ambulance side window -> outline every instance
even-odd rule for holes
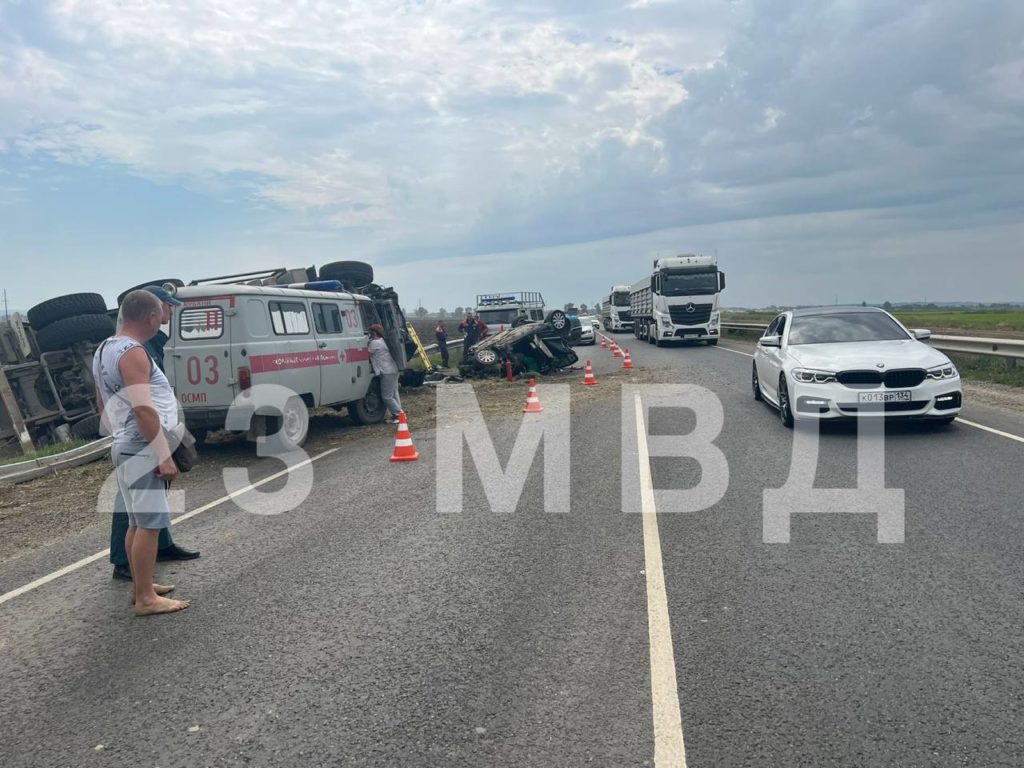
[[[248,335],[254,338],[267,338],[270,334],[270,324],[267,316],[265,304],[263,300],[256,298],[249,298],[246,303],[246,328]]]
[[[297,302],[268,302],[273,330],[276,335],[308,335],[310,331],[309,321],[305,305]]]
[[[329,303],[314,303],[313,308],[314,324],[318,335],[334,335],[343,333],[343,327],[341,315],[338,305]]]
[[[371,326],[372,325],[380,322],[374,306],[367,302],[359,302],[359,308],[362,320],[364,331],[368,331]]]

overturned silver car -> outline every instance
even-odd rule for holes
[[[570,346],[572,327],[569,318],[560,310],[554,310],[547,315],[543,321],[531,321],[525,317],[517,318],[509,329],[487,337],[471,347],[460,366],[460,373],[467,377],[484,377],[505,375],[510,363],[513,374],[548,373],[573,365],[579,358]]]

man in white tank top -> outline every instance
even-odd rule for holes
[[[169,599],[162,595],[174,588],[153,584],[160,528],[170,526],[170,512],[167,493],[169,484],[179,474],[162,429],[173,429],[178,423],[177,406],[172,389],[165,375],[153,362],[143,345],[159,331],[163,312],[159,298],[144,290],[136,290],[125,297],[121,307],[122,331],[104,343],[94,357],[93,372],[97,387],[97,402],[113,436],[112,456],[116,469],[118,484],[126,504],[129,521],[126,548],[133,579],[135,613],[139,616],[176,612],[188,607],[191,601]]]

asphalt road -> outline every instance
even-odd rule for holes
[[[388,440],[354,438],[313,463],[314,491],[292,511],[272,516],[248,514],[229,500],[175,526],[176,539],[204,550],[200,560],[159,569],[194,605],[180,615],[136,620],[102,559],[0,604],[0,765],[14,766],[364,765],[369,766],[653,766],[658,712],[651,695],[664,670],[652,667],[649,627],[651,597],[642,515],[623,514],[620,483],[621,403],[612,391],[571,411],[571,508],[557,515],[543,512],[543,462],[538,454],[515,513],[494,514],[468,457],[462,514],[439,514],[435,508],[435,434],[413,429],[421,461],[393,466]],[[763,489],[781,487],[789,472],[792,435],[749,393],[749,357],[720,348],[633,345],[634,364],[713,391],[724,408],[724,427],[715,441],[729,461],[729,486],[719,503],[699,513],[657,507],[671,650],[687,765],[995,766],[1024,764],[1023,517],[1024,443],[959,423],[943,430],[913,424],[889,426],[886,439],[886,485],[905,489],[906,543],[877,544],[874,515],[795,515],[790,545],[762,543]],[[101,549],[105,532],[96,528],[0,567],[0,591],[7,592]],[[855,429],[835,427],[823,430],[816,487],[852,487],[856,474]],[[702,476],[694,460],[655,458],[650,466],[656,489],[693,488]],[[651,433],[680,435],[694,428],[694,414],[683,407],[652,412]],[[1024,418],[967,404],[964,418],[1024,437]],[[511,453],[521,414],[487,420],[502,463]],[[208,476],[189,487],[186,508],[194,510],[224,495],[223,485]],[[264,459],[253,474],[264,478],[282,466]],[[598,377],[614,363],[595,349]],[[285,477],[250,493],[276,489]]]

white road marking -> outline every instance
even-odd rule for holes
[[[959,423],[1009,439],[1019,442],[1024,443],[1024,437],[1020,436],[970,421],[958,416],[956,420]],[[752,354],[719,345],[715,348],[727,351],[753,358]]]
[[[719,345],[716,345],[716,349],[718,349],[731,352],[749,357],[754,357],[751,353],[742,352],[742,351],[723,346]]]
[[[335,447],[296,464],[236,491],[206,504],[196,509],[172,519],[172,525],[185,521],[250,491],[260,487],[295,470],[308,465],[338,451],[341,447]],[[0,596],[0,604],[4,603],[64,576],[109,555],[111,551],[107,548],[4,594]]]
[[[655,744],[655,768],[685,768],[686,764],[674,653],[668,609],[659,532],[642,400],[638,393],[635,400],[641,495],[641,510],[643,523],[648,611],[652,703]]]
[[[970,421],[964,419],[958,416],[956,419],[957,422],[988,432],[1019,442],[1024,443],[1024,437],[1016,435],[990,427]]]

